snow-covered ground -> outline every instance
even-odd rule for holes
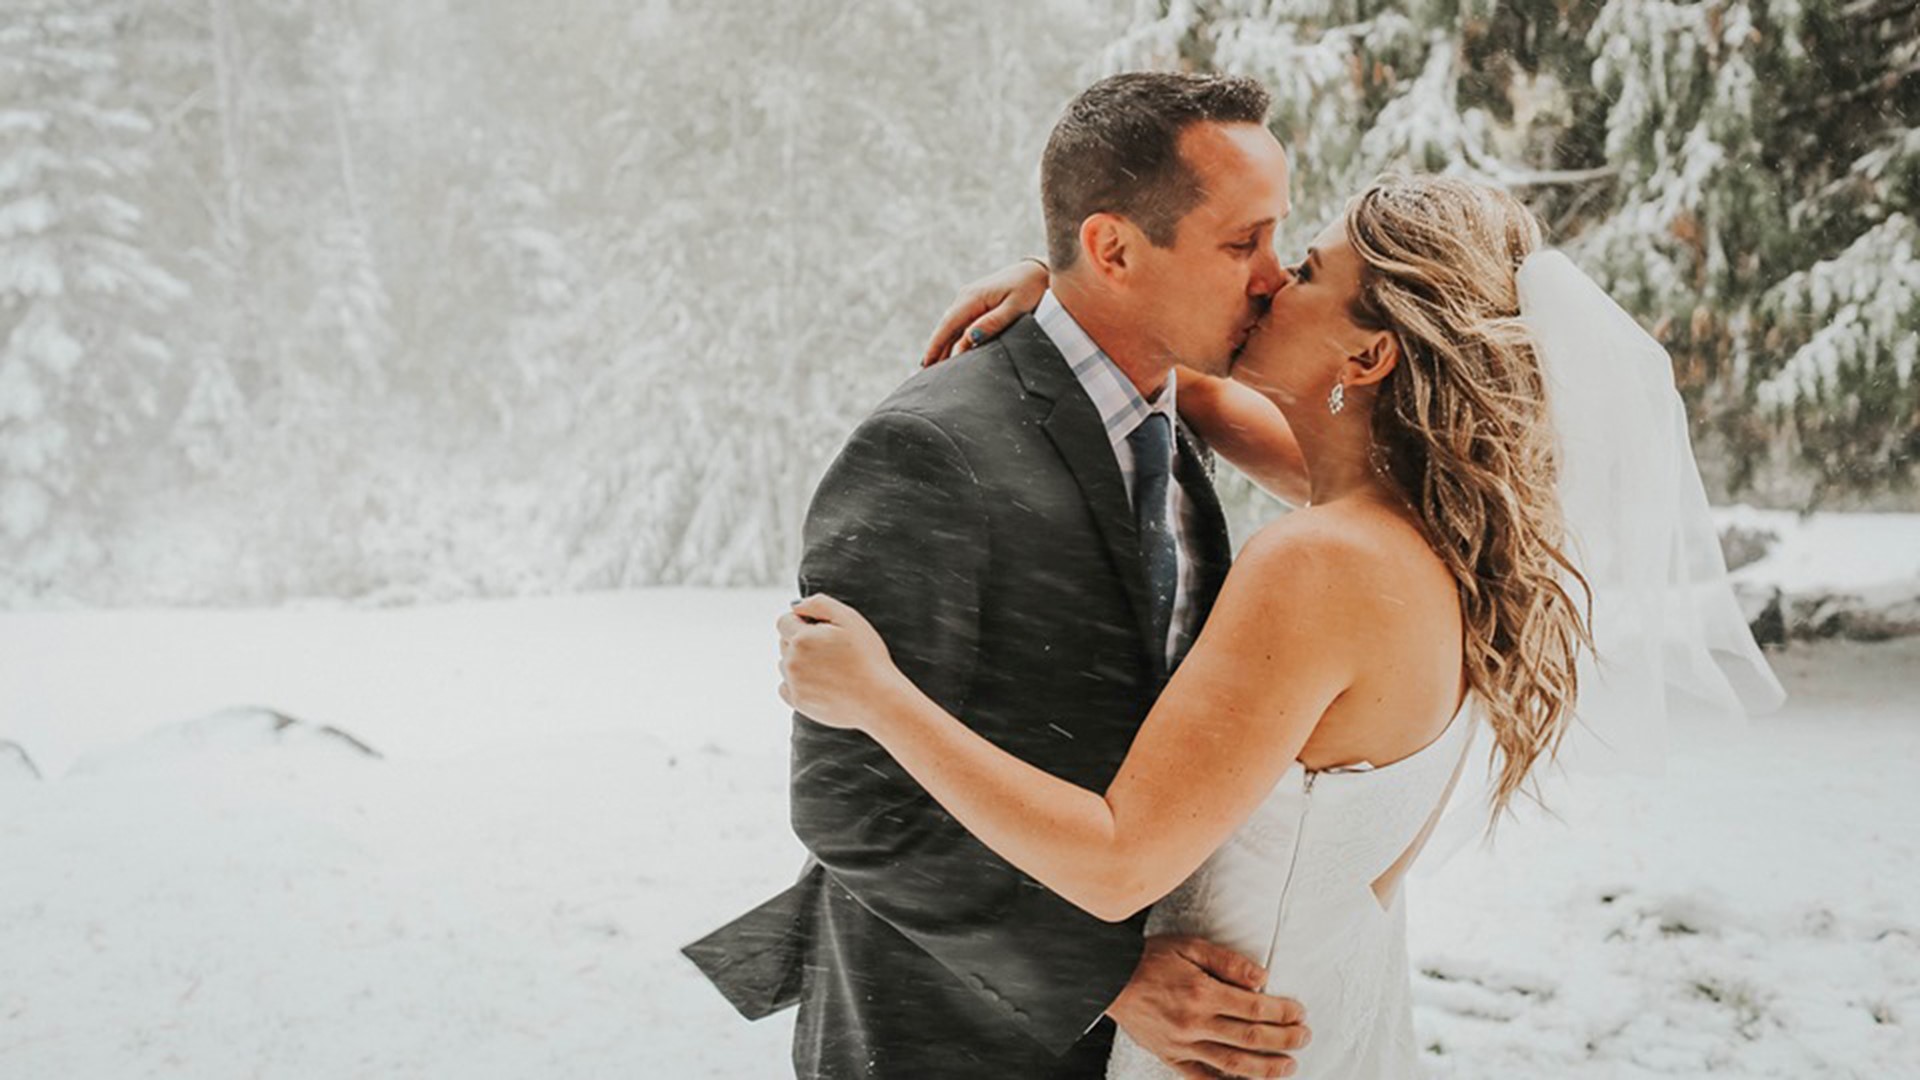
[[[1880,644],[1800,643],[1771,656],[1791,699],[1736,737],[1683,734],[1662,778],[1584,778],[1549,797],[1565,824],[1541,820],[1503,832],[1493,851],[1466,852],[1428,879],[1414,877],[1410,899],[1421,1021],[1435,1075],[1449,1077],[1920,1077],[1920,805],[1920,638]]]
[[[0,615],[0,738],[23,746],[43,781],[0,754],[0,1077],[22,1080],[146,1077],[723,1077],[782,1076],[791,1014],[752,1026],[738,1019],[675,950],[788,882],[803,858],[785,823],[785,715],[775,698],[773,618],[785,607],[783,591],[655,591],[413,609],[50,613]],[[1800,643],[1775,657],[1793,700],[1737,738],[1683,739],[1665,779],[1589,780],[1554,801],[1568,821],[1506,828],[1495,853],[1471,852],[1411,884],[1421,1026],[1435,1073],[1447,1077],[1920,1076],[1920,638],[1882,644]],[[217,713],[262,705],[298,722],[278,731],[266,713]],[[377,758],[317,729],[330,724],[370,746]]]

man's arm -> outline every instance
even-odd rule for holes
[[[1040,887],[971,837],[867,735],[821,726],[796,713],[792,756],[792,814],[795,831],[836,882],[1056,1054],[1070,1048],[1119,996],[1144,949],[1138,923],[1105,924]],[[988,553],[985,504],[967,459],[946,433],[925,417],[898,411],[877,413],[859,427],[822,481],[809,512],[800,577],[802,593],[827,592],[860,608],[886,640],[899,667],[965,723],[979,645],[981,591]]]

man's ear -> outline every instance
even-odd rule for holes
[[[1127,219],[1115,214],[1103,212],[1091,215],[1082,222],[1080,233],[1081,254],[1083,260],[1101,279],[1111,281],[1125,276],[1132,267],[1131,258],[1138,230]]]
[[[1400,360],[1400,343],[1397,334],[1385,330],[1374,333],[1364,350],[1349,357],[1346,368],[1347,376],[1344,381],[1350,387],[1373,386],[1385,379],[1397,366]]]

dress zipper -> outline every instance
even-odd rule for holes
[[[1286,920],[1293,883],[1305,837],[1305,828],[1311,804],[1311,793],[1318,776],[1318,772],[1306,771],[1303,789],[1303,804],[1286,875],[1283,881],[1274,930],[1262,966],[1271,976],[1273,956]]]

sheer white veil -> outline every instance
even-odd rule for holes
[[[1569,539],[1567,553],[1592,589],[1593,655],[1582,654],[1573,719],[1556,760],[1569,773],[1662,772],[1670,729],[1677,724],[1742,725],[1750,714],[1775,709],[1786,697],[1749,630],[1732,590],[1689,438],[1686,417],[1667,352],[1561,252],[1542,249],[1528,256],[1518,272],[1520,312],[1544,371],[1550,415],[1560,449],[1559,493]],[[1442,824],[1421,864],[1430,871],[1486,831],[1497,772],[1489,767],[1490,732],[1480,730]],[[1585,595],[1569,578],[1568,591],[1578,604]]]

